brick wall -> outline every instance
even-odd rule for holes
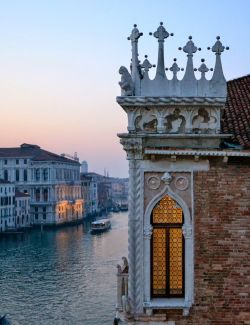
[[[215,159],[210,162],[210,170],[206,172],[197,172],[194,176],[195,228],[195,302],[190,311],[190,316],[186,318],[179,316],[173,311],[167,313],[169,320],[175,320],[177,325],[184,325],[188,324],[203,325],[213,324],[220,325],[230,325],[250,324],[250,164],[243,164],[243,160],[239,163],[231,163],[225,164]]]

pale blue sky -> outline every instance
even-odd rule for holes
[[[126,116],[116,103],[115,98],[120,92],[118,85],[119,77],[118,70],[120,65],[129,66],[131,53],[130,42],[126,40],[135,22],[144,34],[139,43],[139,51],[141,58],[148,53],[151,63],[156,63],[157,53],[157,41],[147,33],[155,31],[161,20],[167,30],[174,33],[174,37],[167,39],[165,46],[165,66],[170,66],[174,57],[178,58],[179,65],[185,68],[186,58],[183,52],[176,50],[180,46],[185,45],[188,36],[192,34],[195,44],[204,50],[195,55],[194,61],[197,68],[200,63],[200,59],[204,57],[209,67],[214,67],[214,55],[205,48],[214,44],[216,36],[220,34],[223,44],[229,46],[231,50],[223,53],[222,60],[226,79],[231,79],[250,73],[250,44],[249,40],[250,22],[250,0],[171,1],[125,0],[94,0],[90,1],[76,0],[0,0],[0,103],[1,113],[0,146],[17,146],[24,142],[36,143],[46,149],[59,153],[65,152],[73,154],[76,150],[81,160],[87,160],[92,171],[103,172],[104,168],[108,169],[110,174],[116,176],[127,176],[127,163],[116,133],[126,131]]]

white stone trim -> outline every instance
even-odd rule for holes
[[[132,96],[118,96],[116,99],[118,104],[122,106],[131,105],[131,104],[139,106],[142,105],[142,106],[149,105],[151,106],[154,105],[179,104],[178,105],[182,104],[186,105],[187,103],[190,104],[195,105],[206,104],[211,105],[216,104],[216,105],[220,104],[221,105],[225,103],[226,98],[224,97],[213,97],[215,98],[207,97],[162,97]]]
[[[143,168],[144,173],[147,172],[160,172],[165,173],[166,171],[171,172],[183,172],[204,171],[208,171],[209,169],[209,161],[205,159],[199,161],[194,164],[192,158],[190,157],[186,159],[188,160],[178,160],[174,162],[170,161],[160,161],[162,160],[155,161],[145,160],[141,162],[141,168]]]
[[[167,298],[155,299],[151,298],[150,286],[151,280],[150,275],[151,277],[150,267],[151,253],[149,235],[144,240],[144,302],[143,306],[146,308],[180,308],[185,309],[185,313],[188,314],[187,309],[192,305],[194,298],[194,254],[193,231],[193,226],[192,217],[190,213],[189,209],[187,205],[181,197],[175,193],[170,189],[169,185],[166,185],[163,190],[150,201],[146,209],[144,217],[144,230],[149,229],[151,225],[151,214],[153,209],[158,202],[166,195],[168,195],[176,201],[183,210],[184,218],[183,231],[185,234],[185,298]]]
[[[212,151],[206,150],[172,150],[152,149],[145,149],[145,154],[164,155],[164,156],[169,155],[176,155],[181,156],[179,155],[186,156],[209,156],[234,157],[250,157],[250,152],[249,150],[239,151],[229,151],[223,150],[225,151],[219,150],[221,151],[211,150]]]

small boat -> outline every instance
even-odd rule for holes
[[[111,223],[109,219],[102,219],[95,221],[91,223],[91,233],[98,233],[106,231],[110,229],[111,227]]]

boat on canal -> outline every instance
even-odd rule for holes
[[[91,233],[99,233],[109,230],[111,227],[111,223],[109,219],[101,219],[96,221],[95,221],[91,223]]]

